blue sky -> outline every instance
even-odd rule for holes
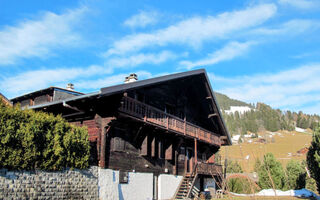
[[[251,103],[263,102],[280,109],[320,114],[320,1],[310,0],[284,0],[266,1],[262,0],[196,1],[192,0],[176,1],[156,0],[116,1],[68,1],[0,0],[0,92],[10,98],[51,86],[63,87],[70,82],[74,83],[77,90],[86,93],[96,91],[103,87],[122,83],[125,76],[134,71],[142,79],[173,73],[202,68],[207,70],[213,89],[234,98]]]

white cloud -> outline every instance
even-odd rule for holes
[[[8,26],[0,30],[0,65],[9,64],[14,64],[18,59],[34,57],[44,57],[52,55],[52,49],[57,48],[77,46],[81,40],[81,36],[73,30],[73,26],[80,21],[86,12],[87,9],[83,7],[75,10],[70,10],[65,13],[60,15],[50,12],[44,13],[40,20],[26,20],[21,22],[16,26]]]
[[[289,5],[296,8],[303,9],[314,9],[314,8],[319,6],[319,2],[318,1],[310,0],[279,0],[279,3],[283,5]]]
[[[269,36],[280,35],[286,36],[291,35],[296,35],[301,34],[309,30],[312,30],[319,29],[320,25],[320,21],[310,20],[294,19],[280,25],[274,28],[259,28],[255,29],[250,32],[251,34],[264,35],[262,36],[271,35]]]
[[[295,69],[283,71],[277,73],[247,76],[244,76],[228,78],[211,75],[213,83],[220,85],[219,91],[230,96],[230,97],[248,102],[264,102],[274,107],[286,109],[299,108],[303,109],[308,104],[320,101],[320,87],[319,89],[320,81],[320,64],[314,64],[310,65],[306,65]]]
[[[126,57],[121,57],[113,58],[107,61],[107,65],[113,68],[132,67],[145,63],[150,64],[159,64],[164,62],[170,59],[173,59],[177,57],[176,55],[169,51],[162,51],[161,53],[155,54],[150,53],[146,54],[142,53]]]
[[[216,16],[198,17],[194,17],[187,19],[163,29],[158,30],[152,33],[142,33],[125,36],[125,37],[115,42],[112,46],[106,53],[107,57],[113,54],[124,54],[133,51],[137,51],[145,47],[158,46],[164,46],[170,44],[185,44],[197,47],[207,40],[212,40],[224,38],[231,34],[244,29],[259,25],[263,23],[275,15],[277,8],[274,4],[263,4],[256,6],[247,8],[243,10],[223,13]]]
[[[249,49],[256,42],[247,42],[243,43],[235,42],[228,42],[230,43],[226,44],[223,48],[216,51],[211,54],[209,54],[206,58],[195,61],[194,62],[190,61],[181,61],[180,64],[188,69],[191,69],[198,66],[202,66],[213,65],[223,61],[230,60],[234,58],[242,55],[246,53]]]
[[[71,68],[49,69],[37,70],[29,71],[10,77],[4,78],[0,83],[0,88],[4,90],[7,96],[12,97],[17,95],[21,95],[24,93],[31,92],[36,90],[45,88],[51,86],[59,86],[63,87],[69,82],[71,82],[77,79],[85,79],[92,76],[98,75],[108,74],[112,72],[107,68],[100,66],[93,65],[87,68]]]
[[[157,23],[159,18],[159,14],[157,12],[153,11],[140,11],[139,13],[131,17],[124,22],[124,25],[132,28],[141,27],[145,27],[148,25],[152,25]]]
[[[75,90],[80,91],[94,91],[98,90],[103,87],[123,83],[125,77],[129,75],[131,72],[126,73],[116,74],[111,75],[113,71],[109,68],[102,66],[93,65],[86,68],[82,68],[78,67],[72,68],[47,69],[39,70],[28,71],[14,76],[3,79],[0,83],[0,87],[8,97],[12,98],[13,97],[18,96],[41,89],[46,88],[51,86],[64,87],[71,82],[75,84]],[[138,76],[139,80],[153,77],[151,73],[147,71],[134,71]]]

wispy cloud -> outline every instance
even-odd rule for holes
[[[173,59],[177,57],[178,56],[169,51],[162,51],[162,52],[154,54],[152,53],[145,53],[147,54],[141,53],[129,56],[123,57],[119,57],[113,58],[108,60],[106,65],[107,65],[113,68],[132,67],[142,64],[159,64],[171,59]]]
[[[201,59],[197,61],[181,61],[180,64],[181,66],[186,68],[189,69],[200,66],[204,66],[213,65],[223,61],[230,60],[234,58],[242,55],[246,53],[253,44],[256,44],[256,42],[250,42],[252,41],[243,43],[235,42],[230,42],[223,47],[223,48],[216,51],[211,54],[210,54],[205,58]]]
[[[71,68],[45,69],[29,71],[5,78],[0,82],[0,88],[5,91],[6,95],[10,97],[37,90],[51,86],[60,86],[65,87],[66,83],[71,82],[77,79],[87,79],[93,76],[98,75],[103,75],[111,73],[110,70],[102,66],[96,66],[94,65],[87,68],[77,68],[79,67]]]
[[[77,32],[73,30],[74,25],[79,22],[86,12],[88,10],[84,7],[73,10],[70,10],[62,14],[57,14],[50,12],[45,13],[37,20],[26,20],[22,21],[15,26],[8,26],[0,30],[0,65],[13,64],[18,60],[22,58],[40,57],[43,58],[52,55],[52,50],[56,48],[65,48],[77,46],[81,42],[81,37]]]
[[[320,84],[320,64],[312,64],[293,69],[271,74],[253,75],[228,78],[211,75],[212,81],[220,85],[219,91],[233,98],[249,102],[263,102],[269,104],[274,107],[286,109],[296,108],[294,109],[304,108],[305,105],[320,101],[320,88],[318,87]]]
[[[319,1],[311,0],[279,0],[279,3],[284,5],[288,5],[299,9],[313,9],[320,6]]]
[[[73,82],[77,91],[81,91],[86,90],[93,91],[98,90],[103,87],[123,83],[125,77],[129,75],[130,73],[111,74],[113,73],[112,69],[108,68],[104,66],[93,65],[85,68],[81,67],[52,69],[34,70],[29,71],[6,78],[0,82],[0,87],[6,94],[10,98],[41,89],[51,86],[65,87],[67,83]],[[153,76],[150,72],[142,70],[138,71],[135,71],[139,78],[139,80],[149,78]]]
[[[147,26],[148,25],[153,25],[157,23],[160,17],[158,12],[154,11],[140,11],[139,13],[131,17],[124,22],[124,25],[133,28],[142,27],[142,28]]]
[[[277,8],[274,4],[262,4],[257,6],[247,8],[243,10],[222,13],[216,16],[198,17],[194,17],[181,21],[178,23],[151,33],[142,33],[125,36],[125,37],[115,42],[112,46],[106,53],[107,57],[114,54],[124,54],[129,52],[136,51],[146,47],[159,46],[164,46],[170,44],[184,44],[196,47],[200,46],[204,41],[225,38],[232,33],[237,31],[256,26],[261,24],[275,15]]]
[[[248,33],[265,36],[270,35],[270,36],[279,35],[287,36],[290,35],[290,36],[305,33],[306,31],[315,30],[320,28],[320,22],[315,20],[295,19],[273,27],[268,27],[258,28],[251,31]]]

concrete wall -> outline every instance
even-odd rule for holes
[[[67,170],[56,172],[34,171],[9,171],[5,169],[0,169],[0,199],[70,199],[98,199],[98,167],[92,167],[87,170]]]
[[[99,186],[99,195],[100,199],[125,200],[153,200],[153,173],[138,173],[130,172],[128,176],[128,184],[119,184],[119,171],[108,169],[103,169],[99,168],[99,180],[98,184]]]
[[[184,176],[179,176],[164,174],[162,174],[158,176],[158,199],[164,200],[167,199],[171,199],[174,195],[183,177]]]

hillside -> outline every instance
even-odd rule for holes
[[[307,147],[309,147],[312,139],[312,133],[301,133],[294,131],[280,131],[278,132],[259,132],[258,134],[259,138],[251,138],[243,139],[243,142],[239,144],[234,144],[231,146],[226,146],[222,147],[220,153],[222,160],[226,159],[234,161],[238,161],[242,167],[245,172],[253,172],[254,166],[256,159],[262,159],[265,154],[269,152],[274,154],[277,160],[281,162],[283,166],[286,166],[287,162],[292,159],[301,161],[306,159],[306,151],[302,151]],[[263,140],[260,138],[264,138]]]
[[[237,135],[239,134],[244,135],[249,132],[253,133],[257,133],[260,131],[270,131],[272,132],[280,130],[284,130],[293,131],[297,127],[304,129],[313,129],[316,124],[320,121],[320,115],[311,115],[305,114],[301,112],[282,111],[278,109],[274,109],[267,105],[263,103],[258,103],[254,106],[244,102],[238,100],[232,99],[225,95],[219,93],[215,93],[216,97],[221,109],[224,118],[228,129],[231,135]],[[243,113],[235,112],[227,112],[231,106],[242,107],[247,107],[252,108],[251,110]]]
[[[242,165],[242,169],[246,172],[252,172],[253,170],[256,159],[260,159],[268,152],[273,153],[278,160],[285,166],[288,161],[292,159],[299,160],[305,160],[306,156],[305,148],[309,146],[312,138],[311,131],[320,120],[320,116],[316,115],[308,115],[301,112],[282,111],[278,109],[274,109],[263,103],[258,103],[254,106],[238,100],[232,99],[225,95],[216,93],[217,100],[219,104],[228,129],[231,135],[235,138],[240,138],[240,140],[234,141],[234,145],[222,147],[220,153],[223,161],[226,157],[229,160],[237,161]],[[227,112],[231,106],[242,107],[250,107],[251,110],[243,113],[235,112]]]
[[[215,95],[219,104],[220,108],[220,109],[225,110],[229,110],[230,108],[230,106],[247,106],[251,108],[253,108],[253,106],[244,102],[237,100],[229,98],[228,96],[217,92],[215,92]]]

